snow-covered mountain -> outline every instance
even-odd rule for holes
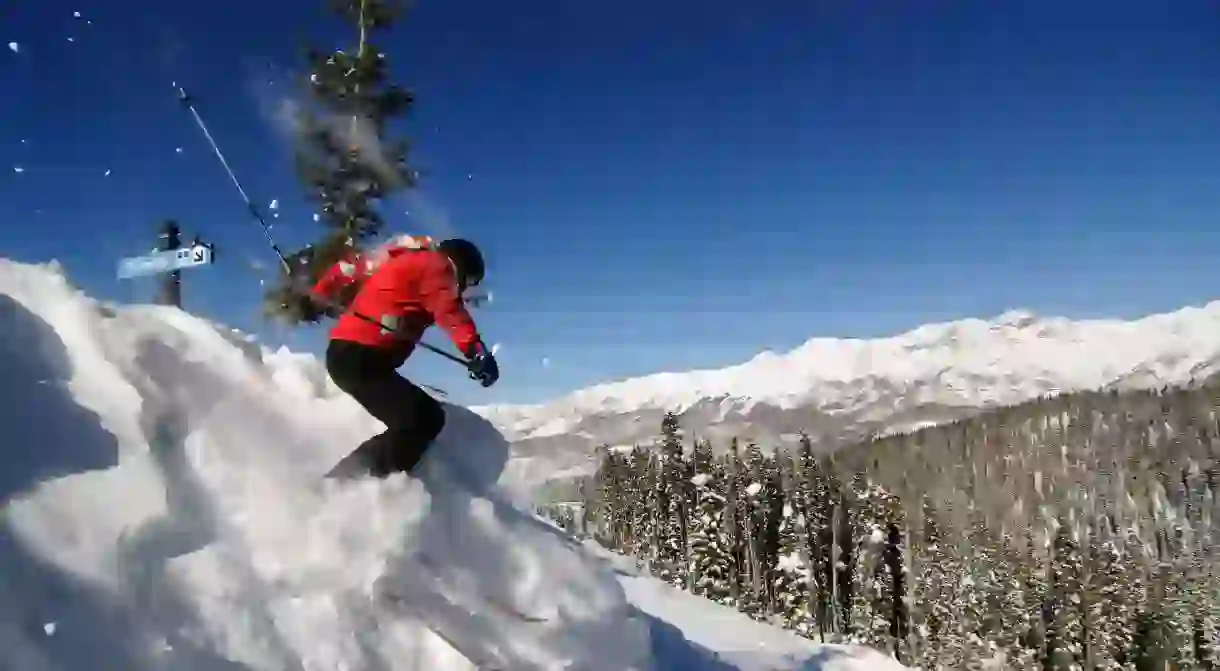
[[[336,487],[319,476],[361,439],[381,427],[331,385],[315,357],[267,350],[243,335],[169,307],[102,305],[74,289],[56,268],[0,261],[0,462],[0,668],[33,671],[97,668],[137,671],[305,671],[345,669],[579,669],[590,671],[753,668],[745,657],[732,663],[631,603],[613,569],[549,525],[513,505],[505,472],[509,443],[488,421],[460,407],[448,406],[449,423],[417,478],[400,477]],[[828,648],[819,653],[803,648],[813,658],[843,662],[800,666],[851,671],[897,667],[874,652]]]
[[[588,468],[588,455],[599,445],[623,446],[653,441],[665,411],[679,411],[684,429],[715,440],[736,436],[771,443],[792,439],[802,429],[826,446],[875,434],[954,419],[989,406],[1015,403],[1058,392],[1101,387],[1152,387],[1198,380],[1220,370],[1220,300],[1206,305],[1132,320],[1073,320],[1012,310],[990,320],[972,319],[926,325],[892,337],[869,339],[814,338],[788,353],[765,352],[744,363],[723,369],[659,374],[594,386],[542,404],[475,407],[510,437],[516,455],[527,459],[516,464],[528,477],[543,479],[550,473]]]

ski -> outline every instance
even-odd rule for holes
[[[497,600],[492,599],[485,596],[478,596],[473,598],[488,609],[526,623],[539,624],[549,622],[549,618],[531,615],[506,605]],[[382,598],[399,603],[409,602],[410,597],[390,588],[379,593]]]
[[[505,653],[494,645],[489,646],[490,636],[480,634],[479,629],[494,631],[499,628],[486,620],[486,615],[455,603],[439,592],[419,588],[411,589],[409,594],[403,591],[381,587],[375,590],[374,599],[388,609],[411,615],[430,631],[482,671],[508,671],[521,668],[505,661]],[[456,634],[467,640],[458,640]]]
[[[500,613],[528,623],[543,623],[548,622],[549,618],[529,614],[488,595],[474,593],[469,590],[462,590],[462,596],[472,598]],[[420,555],[414,558],[414,563],[424,567],[433,578],[439,583],[447,586],[452,583],[441,578],[436,569],[437,564],[432,558],[425,555]]]

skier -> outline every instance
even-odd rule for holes
[[[381,478],[397,472],[410,472],[443,428],[446,416],[440,403],[395,370],[405,363],[426,329],[435,322],[445,329],[466,360],[471,376],[487,388],[499,379],[498,365],[491,351],[485,346],[462,298],[463,291],[482,282],[485,262],[476,245],[464,239],[450,239],[437,243],[427,236],[398,236],[367,255],[351,254],[328,269],[303,300],[305,319],[316,322],[324,315],[336,316],[344,293],[356,293],[330,333],[326,357],[327,370],[336,385],[387,426],[385,431],[368,439],[327,473],[327,477],[348,478],[366,474]]]

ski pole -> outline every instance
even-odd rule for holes
[[[245,202],[250,213],[259,223],[269,244],[277,256],[285,273],[291,277],[291,268],[283,253],[274,240],[270,232],[270,228],[243,188],[194,105],[190,97],[182,86],[178,86],[175,81],[174,85],[178,92],[180,100],[191,113],[196,123],[204,135],[236,188]]]
[[[292,269],[285,256],[274,240],[268,225],[243,188],[194,105],[189,95],[182,86],[178,86],[175,81],[174,86],[178,89],[179,99],[190,112],[239,193],[245,202],[250,213],[258,221],[269,244],[278,257],[282,269],[291,281],[292,275]],[[427,343],[419,342],[420,346],[432,352],[461,365],[469,370],[469,364],[462,359]]]
[[[470,369],[470,363],[454,355],[426,342],[418,341],[417,345],[460,365],[468,370]],[[376,325],[380,328],[392,334],[398,333],[397,330],[391,327],[361,313],[352,311],[352,313],[358,318]]]
[[[432,391],[437,394],[443,397],[448,397],[448,394],[442,389],[429,385],[420,383],[419,386],[424,389]]]
[[[421,341],[416,344],[422,347],[449,360],[469,369],[469,363],[462,359],[456,356],[427,343]]]

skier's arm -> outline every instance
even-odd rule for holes
[[[433,266],[426,269],[420,280],[420,293],[426,309],[432,314],[434,321],[448,333],[458,350],[470,357],[481,342],[477,328],[458,291],[456,278],[446,259],[438,257]]]
[[[326,271],[310,290],[310,296],[316,302],[324,305],[330,302],[339,288],[350,284],[355,281],[357,264],[345,259],[334,264]]]

